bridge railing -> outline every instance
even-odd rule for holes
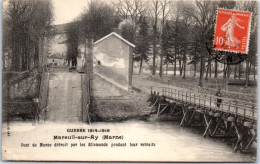
[[[49,80],[49,73],[44,71],[43,70],[41,77],[40,87],[39,98],[39,109],[40,111],[37,111],[40,113],[41,112],[41,109],[45,108],[47,105],[48,96]]]
[[[90,86],[89,79],[86,74],[82,74],[81,77],[81,82],[82,98],[81,97],[82,105],[82,121],[84,122],[88,122],[86,123],[90,124],[90,111],[91,103]]]
[[[172,99],[193,105],[195,105],[209,109],[210,109],[227,113],[237,116],[243,117],[244,119],[257,120],[257,107],[256,103],[251,102],[232,99],[205,94],[198,93],[186,91],[174,88],[154,88],[153,91],[157,91],[161,90],[162,91],[162,95],[166,97],[167,98]],[[218,99],[221,99],[221,103],[220,103],[219,107],[217,106],[218,102],[217,104]]]

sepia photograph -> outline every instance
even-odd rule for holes
[[[258,14],[258,0],[109,0],[3,0],[2,5],[2,128],[1,138],[2,148],[1,160],[6,161],[49,161],[124,162],[257,162],[257,128],[258,112],[257,95],[258,63],[257,54]]]

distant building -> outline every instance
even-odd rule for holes
[[[98,74],[112,83],[126,90],[127,90],[131,89],[132,85],[132,78],[133,62],[132,64],[133,51],[135,47],[135,45],[134,45],[123,38],[118,34],[115,32],[113,32],[108,35],[102,38],[94,43],[93,52],[94,68],[94,72]]]
[[[54,63],[59,66],[64,64],[66,60],[67,48],[67,35],[66,26],[68,26],[69,22],[68,24],[64,24],[56,25],[52,26],[52,30],[51,30],[48,38],[48,42],[49,46],[48,49],[48,53],[51,54],[48,58],[48,63],[52,63],[54,57]],[[83,55],[84,49],[84,45],[79,45],[79,52],[77,60],[77,67],[80,69],[82,67],[84,54]],[[60,57],[57,57],[57,55],[60,56],[60,54],[62,54],[62,58]],[[52,57],[50,56],[55,55]],[[67,62],[66,64],[68,64]],[[71,62],[70,63],[71,65]]]
[[[67,47],[66,42],[67,38],[66,29],[67,24],[62,24],[60,25],[56,25],[52,26],[52,30],[51,31],[48,38],[48,45],[49,43],[48,52],[50,54],[65,54],[66,56],[67,51]]]
[[[57,54],[53,54],[49,56],[48,55],[47,62],[48,64],[52,64],[51,63],[55,65],[53,66],[60,66],[64,65],[66,56],[64,54],[56,53]]]

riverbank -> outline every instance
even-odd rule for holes
[[[121,96],[102,98],[96,98],[94,101],[94,110],[91,115],[92,121],[97,121],[102,122],[106,121],[110,122],[117,121],[123,121],[135,119],[136,120],[147,120],[149,116],[150,110],[149,104],[151,103],[147,102],[148,98],[149,100],[149,95],[143,93],[133,92],[127,92],[129,93]]]
[[[230,79],[229,82],[228,89],[229,90],[225,91],[223,83],[223,78],[209,78],[208,80],[204,80],[204,87],[198,87],[199,79],[198,77],[186,77],[185,79],[181,78],[183,77],[170,75],[168,76],[164,75],[163,77],[159,77],[159,75],[153,75],[143,74],[139,75],[133,75],[133,86],[140,89],[144,90],[149,93],[151,87],[170,87],[177,88],[194,92],[200,92],[215,95],[218,89],[220,86],[222,95],[224,97],[251,101],[256,101],[257,87],[257,81],[255,80],[250,80],[250,85],[247,87],[245,87],[245,79]]]

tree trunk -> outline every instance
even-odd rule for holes
[[[207,67],[205,80],[208,80],[208,76],[210,67],[210,59],[208,59],[208,63]]]
[[[180,59],[179,62],[179,76],[182,76],[182,63]]]
[[[242,63],[238,63],[240,64],[239,65],[238,64],[239,68],[238,72],[239,70],[238,75],[240,81],[241,77],[242,69],[241,71]]]
[[[156,42],[157,30],[157,18],[155,18],[155,23],[153,27],[153,64],[152,75],[155,75],[156,71],[155,65],[156,53],[156,48],[157,40]]]
[[[228,87],[229,77],[230,72],[229,74],[230,70],[230,65],[227,65],[225,71],[226,72],[225,75],[226,75],[225,78],[225,90],[228,91]]]
[[[229,80],[231,73],[231,69],[230,65],[227,65],[227,77]]]
[[[205,80],[208,80],[209,67],[209,65],[207,65],[206,73],[205,78]]]
[[[223,81],[225,81],[227,70],[226,72],[227,67],[226,69],[226,64],[224,62],[223,75]]]
[[[236,79],[237,70],[237,66],[239,65],[235,65],[234,72],[234,79]]]
[[[252,65],[252,64],[253,63],[249,62],[249,80],[250,78],[251,71]]]
[[[203,83],[204,69],[204,63],[205,65],[204,61],[204,57],[202,53],[201,55],[200,68],[200,72],[199,85],[201,87],[203,87]]]
[[[139,76],[142,72],[142,67],[143,61],[143,57],[141,57],[140,61],[139,72]]]
[[[228,60],[226,56],[226,63],[224,63],[223,76],[223,82],[225,86],[225,87],[226,92],[228,90],[228,86],[229,72],[230,65],[226,64],[228,63]]]
[[[24,72],[25,68],[25,55],[23,51],[22,53],[22,69]]]
[[[37,43],[39,42],[35,43],[35,48],[34,46],[35,49],[34,62],[35,67],[39,67],[39,43]]]
[[[183,63],[183,79],[187,78],[186,77],[186,60],[184,60]]]
[[[176,69],[177,61],[176,56],[177,58],[176,51],[174,55],[175,56],[174,67],[174,76],[176,76]]]
[[[195,62],[194,67],[194,77],[196,77],[197,65]]]
[[[17,71],[18,71],[19,65],[19,63],[18,56],[19,58],[18,53],[19,49],[17,41],[15,41],[14,37],[12,40],[12,70]]]
[[[218,74],[218,63],[216,59],[215,60],[215,78],[217,78]]]
[[[248,79],[247,86],[249,86],[250,77],[251,71],[251,66],[252,66],[251,62],[248,62],[248,66],[249,64],[248,69]]]
[[[161,78],[162,76],[162,72],[163,58],[163,54],[161,52],[160,57],[160,71],[159,72]]]
[[[256,64],[254,64],[254,80],[256,80]]]
[[[155,61],[156,55],[155,56],[156,52],[156,43],[154,43],[153,46],[153,64],[152,71],[152,75],[155,75],[156,71],[155,65]]]
[[[212,76],[212,70],[211,61],[210,59],[209,71],[210,75],[209,73],[210,79]]]
[[[166,67],[166,75],[168,75],[168,66],[169,62],[167,60]]]
[[[29,52],[27,55],[27,70],[30,70],[30,60],[31,56]]]
[[[2,53],[2,71],[5,71],[5,55],[6,54]]]
[[[248,87],[249,83],[249,61],[247,57],[246,62],[246,82],[245,86]]]

